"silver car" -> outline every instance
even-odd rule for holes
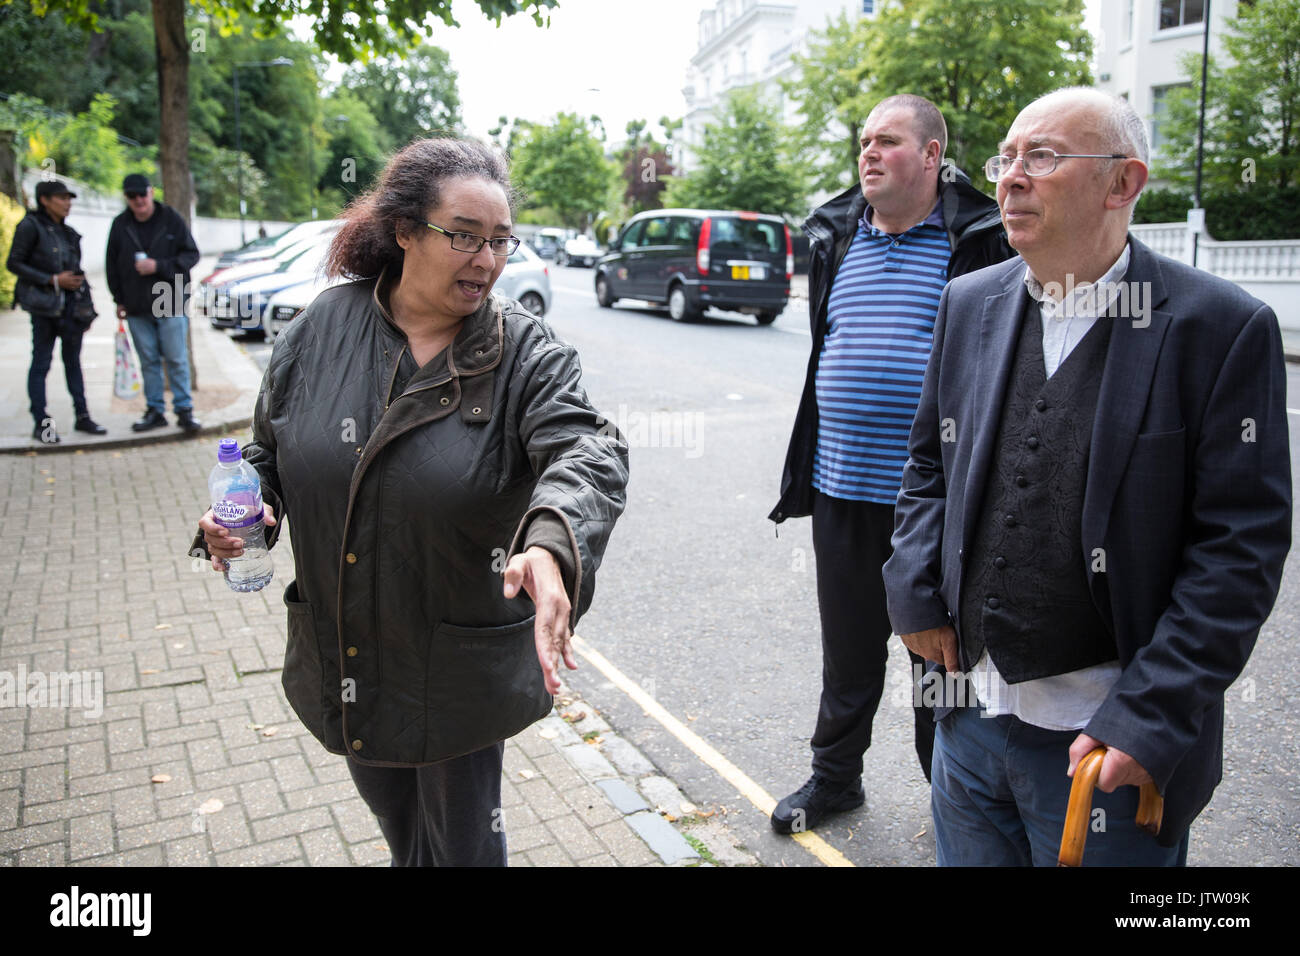
[[[552,295],[548,266],[527,244],[521,244],[515,253],[511,254],[501,275],[494,286],[494,293],[517,299],[527,310],[540,317],[545,315],[550,306]]]

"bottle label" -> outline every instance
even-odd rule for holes
[[[252,509],[247,505],[229,500],[224,500],[214,504],[212,508],[215,520],[221,525],[229,529],[241,528],[253,526],[263,520],[263,510],[259,507],[255,515],[251,514]]]

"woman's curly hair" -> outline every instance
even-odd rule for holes
[[[428,138],[414,141],[392,157],[371,189],[351,202],[341,215],[344,222],[330,245],[325,268],[328,276],[360,279],[377,277],[386,266],[392,274],[400,273],[405,251],[396,242],[397,234],[408,234],[416,223],[423,222],[427,210],[440,206],[443,183],[457,177],[482,178],[502,186],[513,217],[516,201],[504,155],[476,140],[452,138]]]

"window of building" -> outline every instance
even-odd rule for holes
[[[1204,0],[1160,0],[1159,9],[1159,29],[1163,30],[1196,23],[1202,22],[1204,15]]]
[[[875,10],[875,0],[862,0],[862,14],[865,16],[870,16],[874,14]]]
[[[1167,120],[1167,113],[1168,109],[1167,98],[1170,92],[1180,86],[1187,86],[1191,84],[1173,84],[1152,88],[1152,108],[1150,150],[1154,153],[1168,140],[1163,128]]]

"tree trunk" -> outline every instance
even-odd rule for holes
[[[155,36],[160,115],[159,132],[159,154],[165,201],[181,215],[186,222],[190,223],[193,191],[189,166],[188,77],[189,48],[185,28],[185,0],[151,0]],[[187,338],[192,389],[197,389],[199,385],[191,334]]]

